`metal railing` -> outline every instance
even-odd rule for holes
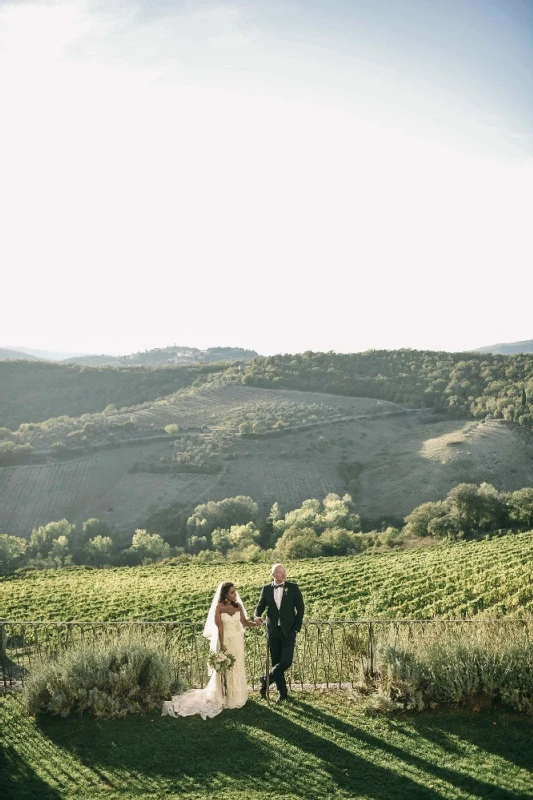
[[[151,645],[170,658],[176,677],[191,687],[203,687],[208,679],[207,667],[208,643],[202,634],[204,624],[188,622],[161,622],[139,621],[108,622],[23,622],[0,621],[0,692],[13,692],[23,687],[27,678],[38,665],[54,659],[67,648],[96,647],[103,644],[140,642]],[[492,636],[510,636],[514,630],[524,632],[533,639],[533,618],[470,618],[454,620],[383,620],[307,621],[297,637],[293,664],[286,676],[291,687],[310,688],[352,687],[363,679],[374,676],[379,669],[380,653],[384,647],[405,647],[420,641],[424,637],[437,637],[451,628],[460,635],[465,626],[493,627]],[[264,629],[246,629],[246,671],[251,688],[257,688],[265,667],[266,638]]]

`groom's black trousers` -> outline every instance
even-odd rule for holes
[[[276,683],[279,692],[282,696],[287,694],[287,686],[284,673],[291,665],[293,660],[296,636],[296,631],[287,636],[282,633],[281,626],[272,626],[268,633],[268,639],[272,668],[269,675],[269,684]]]

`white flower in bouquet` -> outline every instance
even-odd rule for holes
[[[218,652],[210,651],[208,659],[208,663],[215,671],[221,675],[223,689],[223,693],[227,694],[227,672],[232,669],[236,661],[235,656],[230,653],[226,653],[225,649]]]

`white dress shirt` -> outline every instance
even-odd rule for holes
[[[274,586],[273,596],[278,609],[279,611],[280,609],[282,599],[284,586],[280,585],[281,586]],[[280,624],[280,622],[278,619],[278,624]]]

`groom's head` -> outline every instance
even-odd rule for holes
[[[285,581],[287,573],[285,568],[281,563],[277,563],[272,566],[271,572],[272,576],[277,583],[281,583]]]

